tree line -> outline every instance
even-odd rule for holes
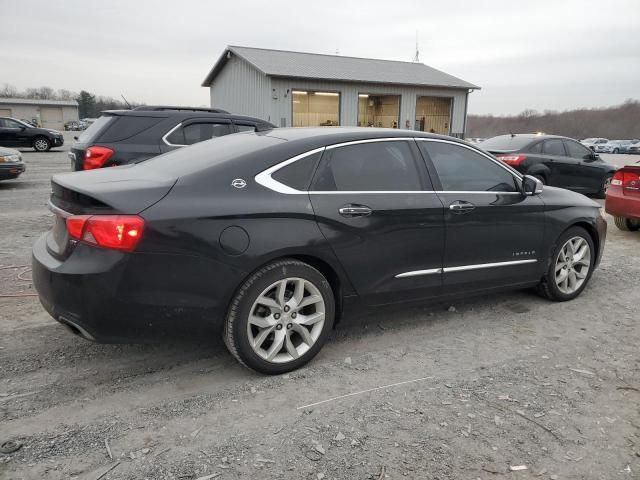
[[[602,137],[610,139],[640,139],[640,104],[638,100],[628,99],[622,104],[604,108],[584,109],[577,109],[560,112],[546,110],[542,113],[528,109],[517,115],[513,116],[469,115],[467,123],[467,137],[478,138],[486,138],[511,133],[532,133],[541,132],[581,139],[592,137]]]
[[[101,111],[107,110],[128,109],[129,105],[122,100],[107,96],[96,95],[82,89],[79,93],[64,89],[55,90],[46,86],[35,88],[28,88],[23,91],[18,90],[14,85],[5,84],[0,90],[0,97],[9,98],[21,98],[51,100],[77,101],[79,108],[79,118],[95,118],[99,116]],[[139,102],[130,101],[129,104],[133,107],[144,105]]]

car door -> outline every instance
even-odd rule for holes
[[[162,137],[160,148],[163,153],[169,151],[182,147],[230,134],[234,132],[233,126],[229,120],[225,119],[205,118],[207,119],[194,119],[184,120],[173,127]]]
[[[393,138],[361,141],[327,147],[316,172],[309,194],[320,230],[329,242],[359,295],[368,298],[369,303],[382,304],[400,300],[426,298],[441,294],[441,273],[444,238],[443,206],[432,187],[414,140]]]
[[[520,192],[519,184],[521,180],[514,171],[484,153],[469,146],[447,141],[418,139],[418,145],[426,160],[431,176],[445,209],[446,244],[443,265],[443,293],[455,293],[537,281],[544,267],[543,235],[544,231],[544,202],[537,196],[526,196]]]
[[[566,151],[570,157],[578,162],[579,168],[576,174],[575,183],[579,182],[585,191],[592,192],[599,192],[602,186],[604,176],[607,172],[602,168],[602,164],[593,152],[577,142],[569,139],[564,140]]]
[[[580,191],[582,182],[579,178],[580,174],[580,160],[568,156],[563,140],[559,138],[546,139],[543,143],[543,153],[550,161],[549,163],[551,174],[549,185]]]
[[[20,124],[10,119],[0,118],[0,146],[11,147],[19,147],[23,146],[20,140],[22,132],[25,128]]]

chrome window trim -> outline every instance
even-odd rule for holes
[[[257,174],[253,179],[259,184],[273,191],[289,195],[294,194],[324,195],[347,194],[431,194],[481,194],[504,195],[522,195],[521,192],[466,191],[423,190],[415,191],[384,191],[380,190],[370,191],[300,191],[274,180],[271,175],[280,169],[310,155],[323,151],[351,145],[391,141],[428,141],[452,144],[466,148],[485,157],[505,170],[518,179],[522,181],[522,176],[488,154],[473,147],[458,142],[441,139],[436,139],[417,137],[385,137],[383,138],[367,139],[344,142],[317,148],[293,157],[277,164]],[[167,142],[166,137],[183,124],[178,124],[162,138],[166,144],[172,146],[187,146],[185,145],[174,145]]]
[[[254,180],[259,184],[278,193],[289,194],[307,194],[308,192],[295,189],[273,179],[271,175],[282,168],[308,156],[324,151],[326,147],[322,147],[300,154],[273,166],[261,172],[254,177]]]
[[[411,271],[405,272],[395,275],[395,278],[405,278],[432,274],[445,273],[450,273],[473,270],[502,267],[519,265],[524,264],[537,263],[537,259],[525,259],[527,260],[522,260],[498,262],[481,264],[476,264],[448,267]]]
[[[175,126],[165,134],[162,138],[162,140],[166,145],[170,146],[183,147],[188,145],[178,144],[173,144],[168,141],[167,138],[170,135],[176,130],[182,126],[182,122],[181,122]]]

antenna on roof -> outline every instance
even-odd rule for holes
[[[125,102],[131,111],[132,107],[129,103],[124,96],[124,95],[121,94],[121,96]]]
[[[418,63],[419,61],[419,45],[418,32],[416,29],[416,44],[415,55],[413,61],[414,62]]]

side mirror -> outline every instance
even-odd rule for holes
[[[527,196],[533,196],[542,193],[544,184],[540,180],[535,177],[529,175],[525,175],[522,180],[522,192]]]

